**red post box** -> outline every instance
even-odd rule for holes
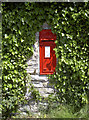
[[[39,58],[40,62],[40,75],[54,74],[53,73],[55,72],[56,62],[56,58],[55,51],[52,49],[55,48],[56,45],[54,41],[56,40],[56,34],[53,34],[51,31],[51,29],[45,29],[41,31],[40,30],[39,37],[39,46],[40,60]]]

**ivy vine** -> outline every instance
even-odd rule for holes
[[[57,36],[55,52],[56,56],[58,59],[58,63],[56,69],[56,74],[52,75],[51,76],[51,82],[55,87],[58,100],[63,103],[65,102],[69,104],[74,105],[79,108],[82,104],[88,103],[89,95],[89,40],[88,42],[89,35],[88,30],[89,32],[89,2],[79,3],[62,3],[64,2],[59,3],[55,2],[39,3],[32,3],[26,2],[24,3],[2,3],[2,59],[3,63],[2,72],[2,80],[3,92],[2,90],[3,98],[2,104],[3,108],[3,117],[11,117],[11,113],[15,113],[17,109],[19,104],[24,102],[24,97],[26,89],[26,75],[27,77],[26,68],[26,60],[31,57],[33,53],[33,49],[32,46],[35,42],[35,33],[42,30],[42,26],[45,21],[50,25],[52,26],[52,32],[57,34]]]

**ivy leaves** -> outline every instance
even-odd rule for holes
[[[59,98],[60,102],[65,102],[69,104],[75,105],[75,107],[80,107],[82,104],[87,102],[87,97],[83,97],[86,96],[87,96],[88,86],[89,79],[87,78],[89,77],[88,74],[89,60],[88,62],[89,56],[88,58],[89,50],[88,52],[89,45],[87,39],[88,41],[88,33],[87,35],[88,29],[88,23],[89,23],[88,19],[86,20],[84,20],[88,17],[87,15],[88,9],[84,9],[87,8],[88,4],[80,4],[80,5],[76,3],[74,4],[70,3],[64,4],[61,3],[61,6],[58,8],[61,8],[59,13],[58,9],[55,9],[53,21],[51,24],[54,26],[52,29],[57,35],[57,39],[55,42],[57,45],[56,49],[55,47],[55,52],[56,56],[58,59],[58,61],[56,69],[56,78],[54,81],[55,75],[52,76],[54,82],[53,83],[55,87],[59,92],[57,92],[58,96],[60,96]],[[65,7],[62,6],[66,5],[65,6]],[[53,4],[52,7],[53,9]],[[79,7],[76,7],[77,6]]]
[[[50,3],[28,3],[24,2],[26,3],[2,3],[3,12],[2,13],[2,27],[3,25],[2,34],[2,53],[3,59],[2,57],[3,65],[2,73],[3,79],[3,117],[5,113],[7,113],[6,117],[10,116],[10,112],[15,112],[17,104],[24,101],[24,96],[26,80],[26,69],[25,71],[26,65],[26,60],[32,55],[33,51],[32,45],[34,44],[35,40],[35,33],[41,30],[42,29],[41,27],[45,21],[48,22],[51,27],[53,33],[56,33],[57,36],[55,52],[56,56],[57,56],[58,62],[56,69],[56,74],[52,76],[51,82],[53,82],[54,86],[57,90],[57,92],[58,98],[60,102],[64,102],[80,107],[83,103],[87,103],[87,99],[89,87],[88,83],[89,81],[89,48],[89,44],[88,40],[89,36],[88,32],[89,30],[89,14],[88,10],[89,6],[89,3],[58,3],[54,2]],[[9,112],[6,111],[8,110]]]
[[[2,51],[3,71],[2,69],[3,83],[2,81],[3,87],[3,103],[2,101],[3,109],[3,117],[10,117],[10,114],[16,112],[15,110],[19,103],[21,104],[24,100],[24,95],[26,87],[25,88],[26,82],[25,78],[27,74],[26,73],[26,65],[25,65],[27,58],[31,56],[32,54],[32,47],[31,47],[34,42],[35,41],[31,41],[28,36],[29,34],[28,27],[28,23],[24,22],[25,21],[24,17],[24,13],[25,9],[23,9],[24,8],[24,4],[22,4],[22,8],[23,10],[18,11],[19,7],[19,4],[15,9],[13,5],[14,4],[9,4],[13,10],[13,12],[9,10],[8,11],[8,6],[4,8],[4,6],[3,7],[3,22],[2,20],[3,26],[3,30],[2,49],[3,47]],[[7,110],[9,111],[7,115],[5,116]],[[7,13],[6,11],[5,9],[7,9]],[[4,3],[2,4],[5,5]],[[28,49],[29,48],[31,49]]]

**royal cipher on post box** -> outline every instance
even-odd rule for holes
[[[41,31],[40,30],[39,37],[39,49],[40,57],[39,55],[40,59],[39,58],[40,62],[40,75],[54,74],[53,73],[55,72],[56,62],[56,58],[55,51],[52,49],[54,49],[56,45],[55,42],[56,38],[56,34],[53,34],[51,30],[52,29],[45,29]]]

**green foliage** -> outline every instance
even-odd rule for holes
[[[88,32],[89,28],[89,15],[88,17],[89,11],[88,13],[89,2],[87,3],[74,3],[76,4],[70,3],[61,3],[61,5],[56,9],[54,15],[53,13],[54,18],[53,19],[52,26],[54,26],[53,31],[56,32],[57,36],[57,40],[55,41],[57,45],[56,49],[55,47],[55,52],[58,59],[58,61],[56,69],[56,74],[50,77],[52,78],[51,81],[55,87],[58,97],[58,98],[60,102],[64,102],[68,104],[73,105],[77,108],[81,107],[84,103],[88,103],[89,97],[89,55],[89,40],[88,42],[89,34]]]
[[[38,7],[41,5],[38,3],[13,3],[2,3],[2,59],[3,63],[2,72],[2,78],[3,92],[2,90],[3,95],[3,99],[2,103],[3,107],[3,117],[7,118],[12,116],[12,114],[16,112],[19,104],[23,104],[25,102],[24,97],[26,89],[26,75],[27,77],[26,68],[26,60],[32,56],[33,50],[32,45],[34,45],[35,39],[35,34],[36,32],[41,30],[42,29],[41,27],[44,21],[46,21],[47,15],[44,11],[44,6],[43,2],[41,7]],[[31,87],[32,95],[33,93],[34,97],[38,99],[39,97],[39,93]],[[48,4],[47,6],[50,4],[48,3],[46,4]],[[44,19],[43,17],[44,14]]]
[[[56,74],[52,75],[51,76],[51,82],[54,86],[56,90],[57,97],[55,99],[59,100],[61,102],[65,102],[71,105],[78,107],[85,103],[88,103],[89,96],[89,43],[88,39],[89,35],[88,31],[89,29],[89,14],[88,10],[89,6],[89,2],[85,3],[55,3],[57,2],[51,3],[53,2],[47,3],[30,3],[27,2],[23,3],[2,3],[2,9],[3,7],[2,16],[2,58],[3,64],[2,73],[3,79],[2,77],[3,83],[2,82],[3,88],[3,116],[10,117],[12,113],[16,112],[16,111],[18,104],[23,103],[24,99],[24,96],[26,88],[26,75],[27,77],[26,70],[26,61],[32,54],[33,50],[32,45],[34,44],[35,40],[35,34],[36,32],[41,30],[42,29],[42,25],[45,21],[50,25],[52,26],[52,30],[57,36],[55,52],[58,59],[58,61],[56,69]],[[36,94],[39,98],[39,93],[33,90],[33,94]]]
[[[74,107],[66,104],[64,105],[62,104],[52,103],[52,101],[50,105],[48,110],[48,108],[44,108],[43,105],[40,110],[40,114],[38,113],[35,114],[35,115],[29,111],[28,112],[27,114],[23,114],[19,111],[18,110],[18,114],[12,118],[50,118],[48,119],[53,118],[55,119],[56,118],[71,118],[72,119],[77,118],[75,119],[83,118],[81,119],[85,118],[83,119],[87,118],[88,119],[89,118],[88,107],[87,105],[83,106],[78,112],[74,112],[73,108]]]
[[[27,92],[31,93],[30,97],[31,96],[30,100],[36,100],[37,103],[38,99],[40,102],[42,98],[39,92],[35,87],[34,89],[34,86],[31,81],[31,76],[28,74],[26,77],[27,81],[27,85],[26,86],[28,87],[29,91]],[[29,98],[27,101],[29,102]]]
[[[67,105],[57,105],[55,108],[55,104],[54,104],[50,106],[49,110],[46,114],[46,117],[49,118],[76,118],[76,116],[72,113],[72,109],[69,109]]]
[[[30,28],[30,23],[26,17],[28,14],[26,11],[25,5],[21,3],[17,4],[7,3],[3,3],[2,6],[3,10],[2,15],[2,28],[3,26],[2,33],[2,59],[3,63],[2,74],[3,95],[3,99],[2,103],[3,107],[3,117],[10,117],[12,113],[15,113],[19,104],[23,104],[25,102],[24,97],[26,89],[26,75],[27,77],[26,68],[26,59],[32,55],[32,46],[35,40],[34,38],[35,38],[34,32],[32,33],[31,34],[32,25]],[[10,6],[10,10],[9,8]],[[31,36],[32,35],[34,36]]]
[[[45,110],[41,111],[41,114],[37,116],[39,117],[37,118],[71,118],[72,119],[77,118],[75,119],[82,118],[87,118],[88,119],[89,118],[88,107],[87,105],[83,106],[80,110],[81,111],[75,112],[74,113],[73,106],[67,105],[66,103],[65,105],[63,104],[52,103],[51,101],[50,107],[49,105],[49,109],[43,109]]]
[[[77,116],[79,117],[77,118],[88,118],[89,120],[89,106],[87,105],[84,106],[80,109],[81,110],[74,114]]]
[[[0,80],[1,78],[1,42],[2,36],[1,38],[2,32],[2,27],[1,16],[0,17]],[[0,16],[1,14],[1,4],[0,6]]]

